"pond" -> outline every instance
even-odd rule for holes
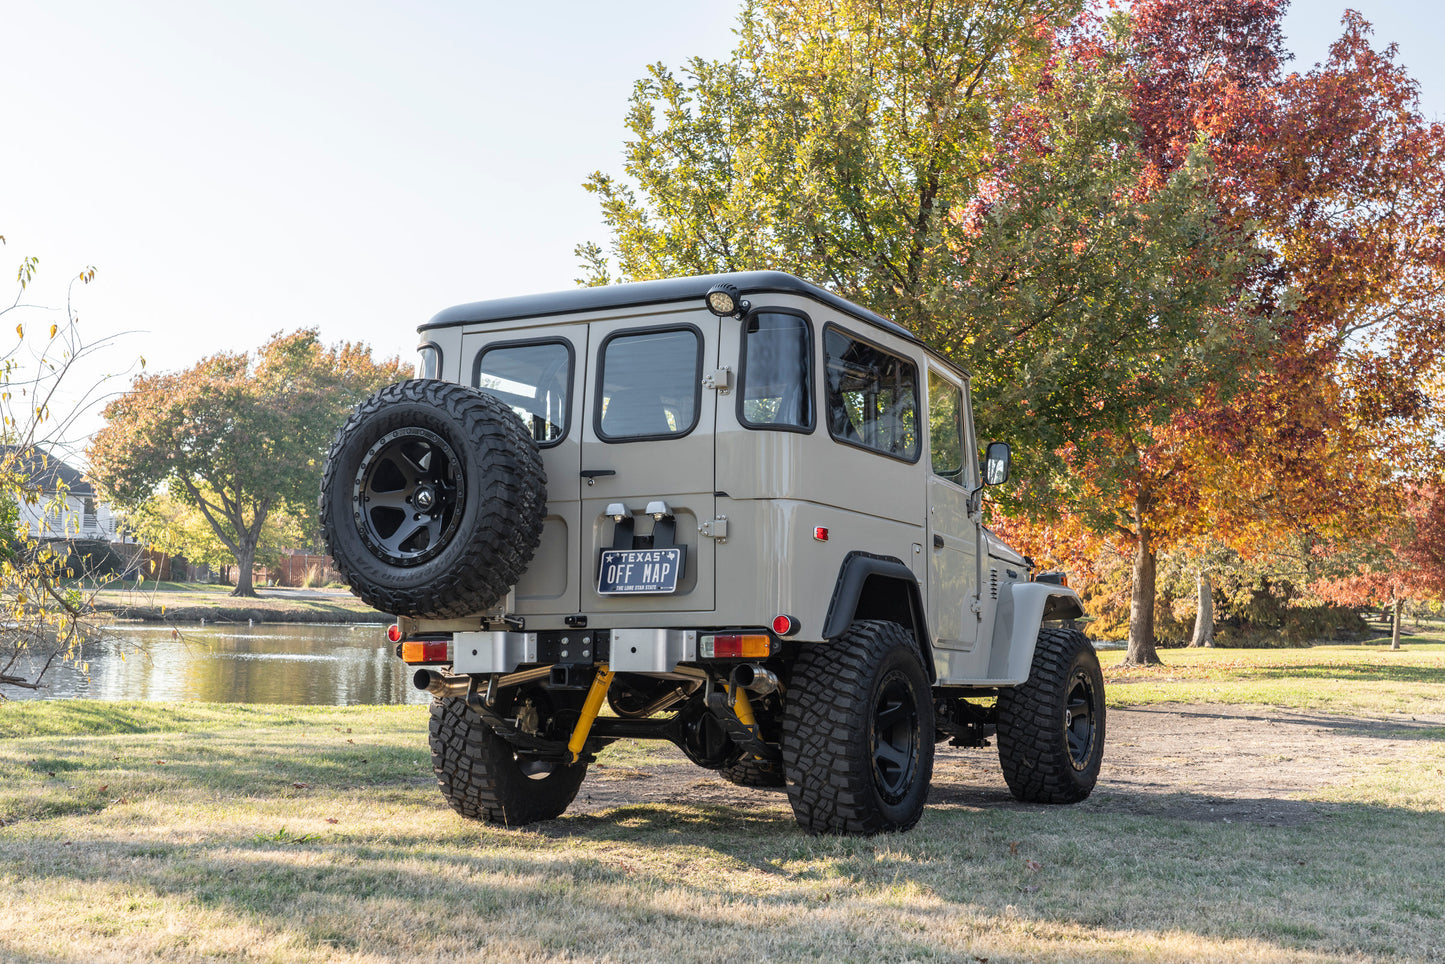
[[[411,686],[411,672],[394,654],[394,646],[386,641],[384,625],[328,625],[282,624],[186,626],[176,632],[164,625],[132,624],[115,626],[112,638],[85,644],[77,663],[53,666],[45,675],[40,691],[5,686],[2,693],[11,699],[194,700],[207,702],[327,705],[428,703],[430,695]]]

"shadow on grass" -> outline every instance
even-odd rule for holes
[[[1445,740],[1445,725],[1438,721],[1396,718],[1375,719],[1319,713],[1272,710],[1267,715],[1244,712],[1214,711],[1202,708],[1181,709],[1178,705],[1129,707],[1129,712],[1140,716],[1181,717],[1188,719],[1242,721],[1265,724],[1309,727],[1340,735],[1387,740]]]
[[[1445,683],[1445,667],[1430,667],[1414,665],[1392,665],[1376,663],[1342,664],[1321,663],[1315,664],[1304,663],[1278,666],[1253,666],[1240,671],[1239,679],[1300,679],[1323,680],[1417,683]]]
[[[1440,919],[1430,913],[1430,881],[1398,882],[1385,897],[1391,912],[1357,917],[1336,909],[1379,885],[1372,877],[1415,847],[1406,841],[1440,834],[1440,816],[1336,804],[1313,805],[1318,816],[1355,830],[1323,844],[1311,829],[1186,826],[1169,814],[1194,810],[1209,802],[1188,794],[1159,794],[1152,813],[1108,805],[1096,809],[1017,807],[979,813],[932,808],[914,833],[866,839],[806,837],[785,817],[710,806],[632,805],[513,831],[479,827],[479,837],[440,840],[397,826],[381,837],[301,839],[289,844],[224,832],[186,843],[130,838],[104,830],[74,840],[33,843],[16,872],[66,893],[110,882],[240,920],[252,933],[299,942],[299,946],[422,960],[439,947],[483,948],[500,941],[514,957],[725,960],[741,934],[766,923],[768,945],[754,945],[750,956],[808,961],[819,954],[839,960],[957,959],[1021,921],[1134,932],[1136,954],[1107,948],[1071,949],[1070,961],[1144,960],[1151,940],[1177,943],[1180,933],[1223,942],[1240,939],[1331,954],[1421,955]],[[812,917],[835,900],[850,907],[820,928]],[[1047,927],[1034,939],[1044,951],[1061,936]],[[1151,909],[1139,917],[1127,898],[1143,896]],[[1241,900],[1258,904],[1242,918]],[[1289,901],[1271,899],[1286,887]]]

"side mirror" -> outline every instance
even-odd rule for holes
[[[990,442],[986,449],[984,479],[984,485],[997,485],[1006,482],[1009,477],[1011,465],[1011,449],[1007,442]]]

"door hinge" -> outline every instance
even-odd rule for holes
[[[715,539],[720,544],[726,542],[728,534],[727,516],[720,516],[710,521],[701,523],[697,528],[702,537]]]
[[[723,395],[729,394],[732,386],[732,370],[728,367],[723,367],[707,373],[702,380],[703,388],[716,390]]]

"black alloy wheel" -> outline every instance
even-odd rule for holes
[[[354,481],[353,507],[362,539],[380,559],[397,566],[415,566],[429,560],[443,550],[457,530],[466,495],[459,484],[463,465],[449,444],[437,433],[413,425],[383,435],[363,456]]]
[[[1068,744],[1071,763],[1076,771],[1085,771],[1093,765],[1094,747],[1097,734],[1094,710],[1096,703],[1092,680],[1085,669],[1078,668],[1069,683],[1064,721],[1065,735]]]
[[[918,764],[920,729],[918,710],[918,697],[906,676],[896,669],[882,681],[872,716],[869,735],[869,743],[876,787],[881,798],[890,805],[900,803],[913,785]]]

